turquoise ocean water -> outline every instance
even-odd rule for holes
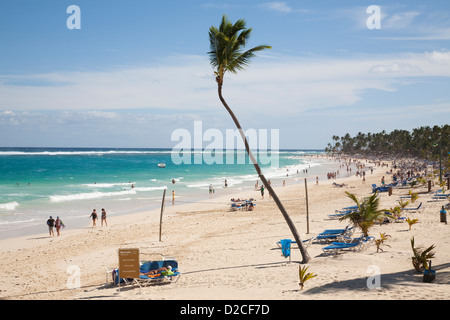
[[[204,162],[195,165],[194,157],[203,153],[191,154],[191,163],[174,164],[171,149],[92,149],[70,148],[0,148],[0,238],[6,238],[48,232],[45,223],[49,216],[60,216],[67,228],[86,227],[90,223],[89,216],[93,208],[99,210],[104,207],[110,216],[125,214],[160,207],[163,191],[167,189],[166,202],[171,203],[171,191],[175,190],[177,203],[183,203],[209,199],[209,185],[213,185],[216,196],[228,194],[232,197],[237,191],[248,190],[254,186],[257,180],[257,176],[252,164],[245,157],[245,164],[231,163],[225,159],[225,153],[218,156],[223,158],[223,164],[218,163],[208,164]],[[314,181],[316,175],[323,177],[330,169],[331,164],[320,158],[304,158],[305,155],[324,154],[321,150],[279,150],[278,155],[278,166],[261,165],[263,172],[274,185],[281,184],[285,178],[290,183],[294,181],[301,181],[308,176]],[[245,151],[234,151],[234,159],[245,155]],[[165,168],[158,167],[159,163],[167,164]],[[223,187],[227,178],[228,188]],[[308,168],[308,175],[303,171]]]

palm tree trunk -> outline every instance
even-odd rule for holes
[[[222,95],[222,84],[219,78],[218,81],[218,91],[219,97],[222,103],[232,118],[234,122],[240,133],[242,140],[244,141],[245,147],[250,159],[252,162],[259,177],[269,193],[271,195],[282,214],[286,221],[296,242],[297,242],[302,258],[303,259],[301,263],[306,263],[311,259],[305,248],[299,236],[296,228],[294,224],[277,195],[270,185],[268,183],[250,149],[247,140],[238,120],[226,102]]]

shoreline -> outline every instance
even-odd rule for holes
[[[85,201],[79,200],[79,210],[86,213],[83,215],[77,214],[66,218],[63,213],[59,214],[53,213],[54,219],[58,214],[67,226],[63,231],[88,228],[93,222],[88,218],[93,208],[99,209],[99,201]],[[310,161],[313,159],[319,159],[327,163],[309,168],[313,173],[306,173],[291,174],[286,180],[288,184],[302,183],[306,177],[309,183],[315,182],[316,175],[320,176],[320,181],[326,180],[326,175],[323,173],[326,167],[332,167],[337,165],[324,155],[301,155],[300,158]],[[12,228],[2,231],[0,235],[0,240],[22,237],[33,236],[47,233],[47,227],[43,219],[42,223],[16,228]],[[122,203],[119,207],[115,207],[113,211],[107,209],[108,215],[108,219],[115,217],[131,215],[138,213],[156,210],[160,210],[162,198],[162,191],[159,200],[150,201],[147,205],[140,202],[138,206],[134,205],[135,206],[126,210]],[[187,203],[196,203],[207,200],[212,196],[208,196],[208,189],[201,190],[195,189],[189,190],[189,187],[184,195],[176,192],[176,205]],[[252,187],[252,183],[245,181],[241,183],[227,188],[220,186],[215,186],[216,196],[220,193],[220,196],[229,195],[247,190]],[[178,184],[167,186],[166,196],[165,200],[167,204],[171,203],[172,196],[171,190],[178,187]],[[272,179],[275,185],[281,185],[283,177],[277,177]],[[105,198],[102,202],[107,203],[112,200]],[[255,171],[255,181],[259,180]],[[69,208],[73,207],[73,204],[68,204]],[[12,223],[13,227],[16,224]],[[98,223],[101,222],[99,218]]]
[[[108,218],[108,227],[85,228],[62,231],[61,236],[50,238],[47,233],[4,240],[0,240],[1,269],[5,271],[0,283],[0,299],[95,299],[132,299],[172,300],[261,299],[275,300],[282,299],[416,299],[420,296],[426,299],[447,299],[450,292],[449,279],[444,277],[450,271],[449,228],[438,221],[436,210],[440,203],[428,203],[424,194],[425,211],[413,215],[421,220],[409,232],[406,224],[394,223],[374,227],[370,234],[377,237],[380,230],[392,235],[384,252],[376,253],[373,246],[363,252],[350,252],[334,256],[322,256],[322,245],[314,244],[307,249],[312,259],[308,264],[309,271],[319,275],[307,283],[303,291],[298,289],[298,263],[301,259],[298,249],[292,248],[292,262],[288,263],[277,248],[276,241],[292,237],[284,219],[273,201],[268,199],[261,200],[258,190],[242,190],[235,197],[258,199],[255,211],[229,211],[229,195],[220,196],[216,194],[212,199],[172,206],[170,196],[163,215],[162,242],[158,242],[159,224],[159,209]],[[387,169],[377,166],[373,174],[368,173],[366,184],[354,175],[337,180],[349,186],[341,188],[333,186],[334,179],[308,184],[310,234],[306,234],[305,188],[302,180],[282,186],[273,186],[296,226],[302,239],[315,235],[324,229],[345,227],[347,223],[326,218],[336,210],[352,204],[343,191],[350,191],[360,197],[370,194],[372,182],[378,184]],[[119,293],[116,287],[105,286],[105,268],[117,266],[117,249],[137,246],[141,251],[141,259],[159,259],[163,256],[177,257],[182,275],[176,283],[160,286],[132,287]],[[410,262],[411,251],[409,239],[413,234],[420,245],[437,245],[433,266],[439,270],[436,283],[431,284],[421,283]],[[381,290],[368,290],[365,283],[370,265],[378,265],[382,271],[383,286]],[[81,287],[74,289],[67,289],[68,267],[76,265],[81,271]],[[396,203],[398,196],[407,193],[406,189],[396,190],[391,198],[386,193],[380,194],[382,205]]]

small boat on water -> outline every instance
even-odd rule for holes
[[[159,162],[158,167],[163,168],[167,167],[166,166],[166,164],[164,163],[160,163]]]

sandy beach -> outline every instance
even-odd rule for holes
[[[374,243],[361,252],[349,252],[333,255],[323,253],[324,244],[313,243],[307,249],[311,258],[308,271],[318,276],[306,282],[304,289],[300,290],[298,273],[301,257],[296,245],[292,250],[292,261],[282,256],[276,241],[286,238],[293,238],[283,217],[273,201],[267,195],[263,201],[258,190],[250,190],[236,194],[235,198],[256,198],[257,204],[255,211],[230,211],[229,196],[214,195],[211,199],[195,203],[176,203],[172,205],[168,195],[163,218],[162,238],[159,242],[159,210],[109,218],[107,227],[92,227],[86,218],[86,227],[75,230],[62,230],[60,237],[51,237],[46,233],[0,241],[1,262],[0,299],[17,300],[72,300],[77,299],[116,300],[213,300],[217,299],[248,300],[314,300],[331,299],[354,300],[399,300],[418,299],[433,300],[448,299],[450,292],[450,226],[440,222],[439,209],[448,201],[431,201],[431,195],[425,186],[413,188],[420,196],[410,207],[415,207],[422,201],[423,211],[404,213],[403,216],[419,219],[410,231],[407,223],[389,223],[372,227],[368,233],[378,239],[383,232],[391,236],[378,254]],[[318,185],[308,181],[309,229],[307,234],[305,186],[303,182],[273,185],[304,241],[327,229],[345,228],[349,222],[329,219],[328,215],[353,204],[344,191],[349,191],[361,198],[371,194],[373,183],[379,185],[382,176],[386,176],[387,183],[392,182],[385,167],[376,167],[372,175],[368,170],[365,183],[357,176],[325,181],[321,180]],[[160,260],[163,256],[177,258],[181,274],[178,281],[162,285],[151,285],[140,288],[136,285],[122,287],[120,291],[111,284],[111,274],[105,274],[105,268],[118,266],[118,248],[139,248],[142,260]],[[423,283],[421,274],[415,271],[411,262],[412,252],[410,240],[413,236],[417,246],[429,247],[434,244],[436,254],[432,266],[437,273],[433,283]],[[394,188],[391,197],[386,191],[380,194],[380,208],[393,208],[402,195],[407,195],[409,190]],[[380,288],[369,289],[366,280],[374,274],[374,270],[379,270]],[[79,272],[80,287],[69,289],[68,282],[73,276],[74,265]],[[335,187],[332,182],[345,183],[345,187]],[[361,233],[356,230],[353,237]],[[439,186],[433,186],[434,192]]]

